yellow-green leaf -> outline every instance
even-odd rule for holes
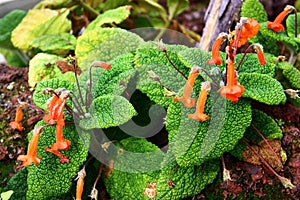
[[[27,15],[23,18],[22,22],[16,27],[12,33],[12,37],[11,39],[14,46],[20,49],[27,51],[31,49],[30,45],[33,40],[43,35],[50,34],[55,34],[69,31],[71,28],[71,24],[67,17],[69,13],[69,10],[65,9],[58,10],[43,9],[39,10],[30,10]]]

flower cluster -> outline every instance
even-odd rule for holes
[[[64,139],[63,132],[63,127],[65,126],[64,117],[64,110],[67,98],[68,98],[70,91],[66,90],[58,89],[59,90],[46,89],[48,93],[53,93],[54,95],[47,103],[47,110],[50,112],[43,118],[45,122],[49,123],[50,125],[54,125],[56,122],[56,142],[50,146],[51,148],[46,147],[44,151],[52,153],[60,158],[61,163],[69,162],[68,156],[65,156],[57,150],[66,150],[70,148],[71,142],[68,140]],[[29,143],[27,155],[21,155],[16,159],[22,162],[23,166],[29,166],[32,162],[36,165],[40,163],[41,157],[37,156],[38,141],[44,127],[40,126],[34,130],[33,135]],[[60,96],[56,95],[60,93]]]
[[[220,55],[220,48],[224,41],[228,40],[228,45],[226,48],[226,77],[224,81],[226,83],[218,89],[219,94],[224,98],[228,99],[233,102],[237,102],[242,95],[245,89],[238,81],[238,72],[235,68],[235,58],[237,51],[238,47],[246,44],[249,38],[253,38],[258,32],[260,28],[259,23],[255,20],[250,18],[246,18],[242,17],[240,21],[236,26],[234,31],[233,31],[228,34],[224,33],[220,33],[212,47],[212,58],[205,63],[208,65],[219,65],[223,63],[223,61]],[[175,97],[174,100],[176,102],[181,101],[186,108],[190,108],[194,107],[195,103],[195,99],[190,97],[193,89],[195,80],[201,69],[197,67],[192,68],[192,69],[184,87],[183,96],[181,97]],[[209,119],[208,115],[204,114],[204,108],[207,97],[210,90],[211,86],[210,82],[203,82],[201,88],[197,103],[196,110],[195,114],[188,114],[188,118],[195,120],[201,121],[205,121]],[[266,64],[262,46],[258,44],[252,44],[247,48],[253,47],[257,53],[258,59],[261,65]],[[244,52],[247,53],[248,49]]]

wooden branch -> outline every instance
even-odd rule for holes
[[[219,33],[224,32],[228,32],[228,30],[233,27],[231,26],[236,23],[235,22],[239,20],[239,16],[241,7],[243,2],[242,0],[211,0],[208,7],[205,17],[206,23],[203,32],[199,47],[200,47],[201,50],[207,51],[211,50],[212,43],[213,43],[219,34]]]

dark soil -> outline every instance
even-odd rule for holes
[[[0,178],[0,188],[4,187],[9,177],[10,177],[22,168],[20,163],[16,162],[17,156],[21,154],[26,154],[25,150],[28,143],[27,140],[27,135],[33,128],[36,122],[42,118],[43,114],[33,103],[32,98],[33,90],[30,89],[28,85],[28,68],[22,68],[10,67],[3,63],[0,66],[0,138],[1,138],[0,145]],[[22,109],[23,113],[23,117],[22,124],[25,129],[22,131],[14,130],[10,128],[9,123],[14,120],[17,106],[18,107],[19,101],[25,102],[27,105]]]

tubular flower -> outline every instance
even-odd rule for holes
[[[33,135],[29,143],[27,154],[28,155],[19,155],[17,159],[17,160],[22,161],[22,165],[24,166],[28,166],[31,165],[32,161],[35,165],[39,164],[42,158],[36,155],[38,146],[38,142],[40,135],[42,132],[43,126],[38,126],[40,127],[35,128],[33,134]]]
[[[236,72],[234,68],[234,64],[232,60],[230,58],[227,67],[227,81],[226,85],[220,88],[219,91],[219,92],[221,96],[230,100],[233,102],[237,102],[239,97],[241,97],[243,92],[244,92],[244,87],[238,83],[236,75]]]
[[[78,172],[77,182],[76,191],[76,200],[80,200],[82,199],[82,195],[84,186],[84,179],[86,175],[86,172],[84,167],[83,169]]]
[[[60,163],[68,163],[69,161],[68,156],[64,156],[63,154],[56,150],[48,148],[47,146],[44,150],[47,152],[49,152],[59,157],[60,159]]]
[[[68,97],[69,93],[69,91],[65,90],[67,91],[62,91],[62,92],[60,96],[61,97],[53,96],[47,104],[47,111],[48,109],[50,113],[43,118],[45,122],[47,122],[51,124],[54,124],[55,120],[58,123],[62,123],[60,124],[64,126],[64,124],[63,113],[67,97]]]
[[[260,28],[260,27],[259,23],[255,20],[251,18],[241,18],[241,19],[240,23],[237,24],[236,31],[235,29],[232,33],[236,35],[236,40],[238,40],[238,46],[236,47],[240,47],[245,44],[246,44],[249,38],[253,38],[258,32]],[[233,45],[235,42],[235,40],[233,40]]]
[[[196,112],[193,114],[188,114],[188,118],[200,121],[205,121],[209,119],[209,116],[205,114],[204,113],[204,109],[208,93],[210,90],[211,89],[210,82],[203,82],[201,86],[201,90],[197,101]]]
[[[56,141],[55,143],[51,145],[51,149],[56,150],[68,150],[70,148],[71,142],[71,141],[64,139],[63,132],[63,126],[59,124],[57,124],[56,127]]]
[[[22,109],[22,105],[20,104],[19,103],[16,113],[15,121],[10,122],[10,126],[11,128],[16,129],[20,131],[24,130],[24,126],[23,128],[21,121],[22,121],[23,114]]]
[[[55,120],[57,122],[56,127],[56,143],[55,143],[51,145],[51,149],[56,150],[66,150],[70,148],[71,142],[68,140],[64,139],[63,132],[63,128],[65,124],[63,116],[64,107],[66,102],[66,100],[69,94],[69,91],[65,90],[66,91],[62,91],[61,95],[59,97],[55,96],[53,97],[47,105],[47,109],[51,112],[49,114],[44,117],[44,121],[51,123],[49,124],[54,124]]]
[[[207,65],[212,64],[220,65],[223,62],[220,56],[220,48],[222,44],[228,37],[229,36],[225,33],[220,33],[212,47],[212,59],[208,60],[206,63]]]
[[[260,65],[265,65],[266,63],[266,62],[264,54],[262,45],[258,44],[256,44],[255,43],[254,48],[256,51],[258,58],[258,59],[260,63]]]
[[[277,16],[273,22],[268,21],[267,23],[267,27],[270,29],[273,29],[273,31],[278,33],[280,31],[284,32],[284,28],[282,24],[281,24],[283,20],[284,20],[286,16],[294,10],[296,9],[293,6],[287,5],[281,13]]]
[[[200,73],[200,68],[198,67],[193,67],[191,70],[190,74],[188,78],[184,87],[183,96],[181,97],[175,97],[174,100],[176,102],[180,101],[183,102],[183,103],[186,108],[190,108],[194,107],[195,103],[195,98],[192,98],[190,97],[194,86],[194,83],[198,74]]]

